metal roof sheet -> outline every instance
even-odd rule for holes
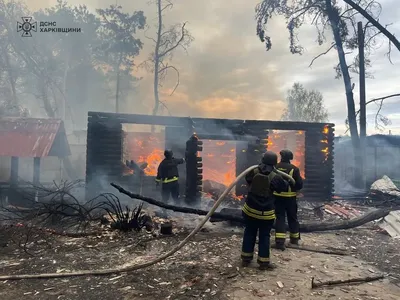
[[[57,153],[50,153],[57,136],[58,135],[66,135],[62,121],[57,119],[45,119],[23,118],[0,118],[0,156],[31,157],[35,157],[58,156]],[[66,141],[66,137],[61,137],[60,140],[62,144]],[[70,151],[67,142],[68,152]]]
[[[388,216],[385,217],[379,225],[379,227],[383,229],[392,237],[396,238],[400,238],[400,211],[391,211]]]

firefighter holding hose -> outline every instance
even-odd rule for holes
[[[156,178],[156,183],[157,187],[161,182],[162,184],[161,188],[162,200],[164,203],[168,203],[170,195],[177,204],[179,200],[179,184],[178,182],[179,178],[178,165],[184,163],[185,159],[181,158],[181,159],[174,158],[172,150],[165,150],[164,153],[165,158],[159,165]]]
[[[243,266],[248,266],[253,259],[255,245],[257,234],[259,235],[259,249],[257,261],[261,270],[273,270],[276,266],[270,262],[270,233],[275,219],[274,202],[275,201],[273,192],[282,192],[287,190],[288,184],[283,178],[274,171],[274,167],[278,161],[277,155],[271,151],[267,151],[264,155],[257,169],[249,172],[245,178],[249,186],[249,190],[247,198],[242,210],[245,223],[245,227],[243,240],[241,257]]]
[[[286,228],[285,220],[287,215],[288,224],[290,232],[290,243],[292,244],[299,245],[300,236],[299,229],[299,223],[297,215],[298,211],[297,200],[297,192],[301,190],[303,186],[303,180],[300,174],[299,168],[290,163],[293,158],[293,153],[289,150],[285,149],[280,152],[281,160],[276,167],[278,170],[290,175],[295,180],[295,184],[289,184],[287,190],[282,192],[275,191],[274,193],[276,201],[275,204],[276,221],[275,226],[275,238],[276,248],[280,249],[283,251],[285,250]]]

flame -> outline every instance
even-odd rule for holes
[[[133,160],[139,165],[146,163],[148,164],[144,171],[146,176],[156,176],[159,163],[163,160],[164,156],[164,138],[163,134],[157,133],[148,133],[128,132],[126,137],[127,141],[127,145],[129,153],[128,156],[129,160]]]
[[[233,141],[225,141],[205,140],[203,143],[203,151],[199,152],[199,156],[203,157],[203,180],[211,180],[226,185],[232,184],[236,177],[236,143]],[[156,176],[159,163],[163,160],[164,156],[165,139],[163,133],[148,133],[128,132],[126,136],[127,140],[128,153],[126,159],[133,160],[139,165],[146,163],[148,164],[144,171],[146,176]],[[305,178],[304,173],[305,159],[304,154],[305,136],[303,131],[278,131],[270,133],[267,144],[268,149],[278,153],[283,149],[291,149],[294,154],[293,164],[299,167],[302,177]],[[230,195],[237,200],[241,200],[243,196]],[[325,135],[330,130],[327,126],[323,131]],[[132,174],[133,172],[128,170],[124,170],[124,174]],[[322,143],[328,143],[327,139],[323,139]],[[322,151],[328,152],[328,147]],[[246,152],[246,150],[241,151]]]
[[[270,131],[268,138],[267,146],[268,150],[273,151],[278,154],[283,149],[289,149],[293,152],[294,158],[291,162],[295,165],[300,169],[301,176],[305,179],[305,173],[304,169],[305,165],[305,136],[303,131]]]
[[[145,156],[140,156],[138,160],[138,163],[147,163],[148,165],[144,170],[145,174],[148,176],[156,176],[157,172],[158,166],[163,159],[164,157],[163,150],[158,149],[154,149],[148,156],[144,157]]]
[[[320,141],[323,145],[324,143],[323,147],[324,148],[320,151],[324,153],[324,161],[327,161],[329,156],[328,138],[328,136],[327,136],[329,132],[329,126],[325,125],[322,132],[324,135],[324,139],[320,140]]]
[[[203,180],[211,180],[223,184],[227,186],[235,180],[236,176],[236,149],[234,148],[235,142],[227,141],[222,141],[208,140],[203,142],[203,151],[198,154],[203,158]]]

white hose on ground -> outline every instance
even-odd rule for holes
[[[200,223],[193,229],[191,233],[174,248],[164,254],[153,260],[142,264],[137,264],[132,266],[113,268],[114,269],[92,270],[86,270],[64,273],[50,273],[32,274],[10,275],[4,275],[0,276],[0,281],[5,280],[37,279],[45,279],[69,277],[85,276],[106,275],[129,272],[137,270],[151,266],[160,262],[171,256],[181,249],[195,234],[199,232],[219,206],[224,198],[225,198],[234,186],[249,172],[258,167],[257,164],[248,168],[239,175],[227,188],[221,195],[208,213]],[[279,174],[290,180],[294,181],[291,176],[278,170],[274,170]]]

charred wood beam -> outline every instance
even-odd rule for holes
[[[241,120],[235,119],[217,119],[195,118],[164,116],[155,116],[135,114],[107,113],[103,112],[88,112],[88,119],[89,123],[99,121],[103,122],[118,123],[145,124],[151,125],[172,126],[187,126],[191,124],[190,120],[193,120],[196,127],[202,127],[203,124],[207,124],[220,126],[225,128],[243,126],[243,128],[253,128],[255,127],[260,128],[282,130],[296,130],[319,129],[323,129],[325,125],[332,128],[335,124],[327,123],[292,122],[286,121]]]
[[[334,222],[320,223],[322,222],[312,223],[306,223],[300,224],[300,232],[314,232],[323,231],[340,230],[352,228],[360,226],[372,221],[385,217],[390,213],[391,209],[377,209],[369,212],[359,217],[353,219]],[[208,211],[184,207],[180,207],[163,203],[154,199],[137,194],[131,193],[115,183],[111,183],[112,186],[122,193],[133,199],[138,199],[159,207],[178,212],[195,214],[200,215],[207,215]],[[235,213],[228,214],[220,213],[213,213],[213,219],[231,221],[241,223],[243,223],[243,220],[240,209],[237,209]]]
[[[216,140],[235,141],[242,141],[246,142],[248,141],[253,142],[257,140],[258,138],[257,136],[253,136],[235,135],[214,134],[202,133],[196,133],[196,134],[200,140]]]

